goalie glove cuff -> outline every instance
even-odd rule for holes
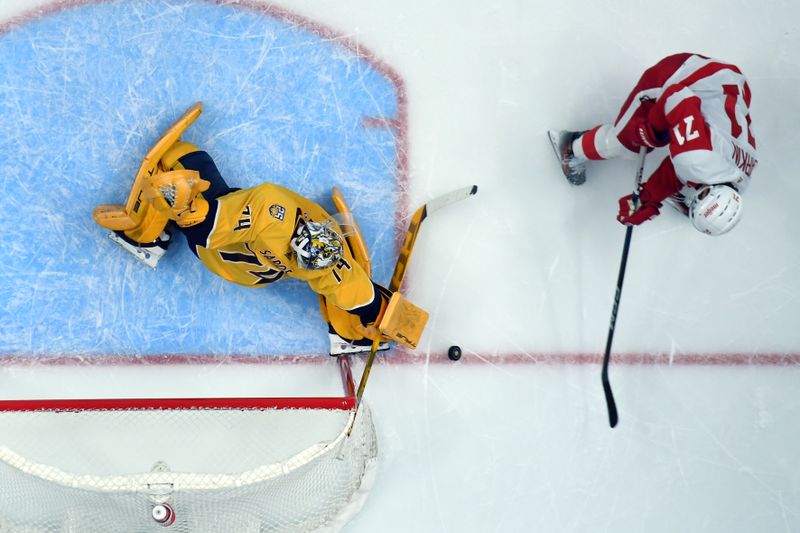
[[[377,324],[382,317],[385,311],[392,293],[387,289],[373,282],[372,281],[374,294],[372,300],[368,303],[362,306],[353,309],[348,312],[358,316],[360,321],[363,326],[368,326]]]

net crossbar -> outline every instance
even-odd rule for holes
[[[0,532],[213,532],[332,531],[339,528],[361,507],[374,475],[377,447],[372,415],[365,404],[356,409],[348,361],[340,363],[346,396],[329,398],[205,398],[53,400],[0,400]]]

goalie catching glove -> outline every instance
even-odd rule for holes
[[[162,172],[146,178],[143,190],[145,196],[156,210],[169,219],[176,221],[180,227],[190,227],[203,221],[208,213],[209,205],[201,193],[209,189],[210,182],[201,178],[198,171],[182,169]]]

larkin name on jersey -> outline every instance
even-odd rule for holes
[[[691,182],[709,184],[731,183],[741,191],[745,189],[757,164],[756,141],[752,131],[749,109],[751,94],[747,80],[737,67],[697,55],[690,55],[667,80],[659,94],[655,95],[664,123],[655,125],[668,130],[670,135],[669,150],[677,176],[683,183]]]

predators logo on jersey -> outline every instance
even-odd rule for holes
[[[280,221],[283,221],[285,216],[285,209],[282,205],[274,204],[269,207],[269,211],[270,215]]]

